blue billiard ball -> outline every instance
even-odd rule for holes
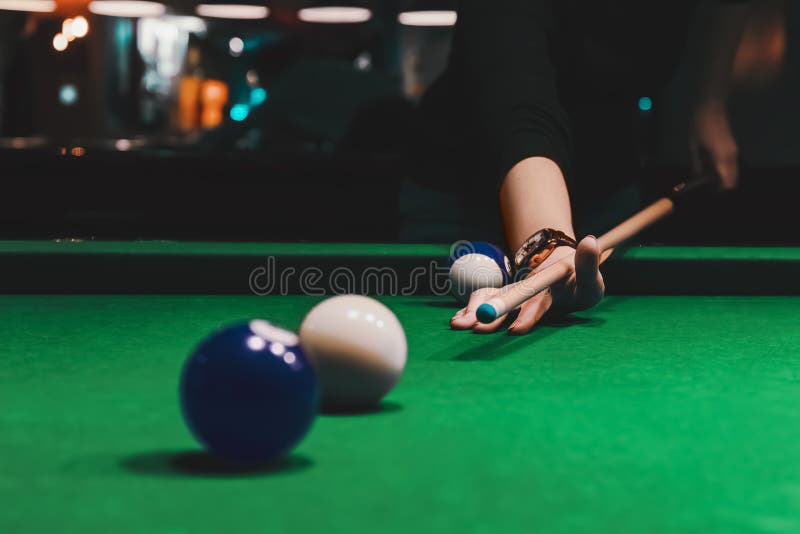
[[[491,243],[461,241],[454,244],[451,248],[451,252],[448,262],[451,292],[461,303],[466,303],[473,291],[486,287],[501,287],[509,283],[511,269],[509,260],[502,250]]]
[[[201,342],[185,362],[180,380],[179,392],[183,417],[192,434],[213,455],[235,463],[260,463],[272,460],[287,452],[303,438],[310,428],[317,412],[318,400],[318,386],[316,376],[303,351],[295,334],[260,319],[232,325],[212,334]]]

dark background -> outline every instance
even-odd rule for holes
[[[296,13],[310,2],[269,1],[270,17],[260,21],[196,19],[193,1],[167,2],[167,14],[153,21],[92,15],[83,0],[71,0],[49,15],[0,10],[0,238],[191,239],[195,240],[434,241],[496,237],[496,220],[478,220],[461,191],[435,192],[413,184],[414,168],[406,151],[414,103],[445,66],[452,27],[408,27],[398,23],[397,13],[409,9],[454,8],[454,2],[382,0],[357,3],[373,12],[369,22],[345,24],[316,24],[300,21]],[[675,218],[642,236],[648,243],[797,244],[800,138],[795,129],[800,112],[799,8],[794,2],[768,0],[757,3],[736,61],[736,89],[729,107],[742,158],[742,185],[738,191],[720,196],[697,196]],[[654,109],[641,112],[638,101],[631,102],[631,114],[641,130],[644,201],[686,176],[689,87],[698,45],[696,32],[687,46],[686,61],[662,94],[649,95]],[[219,127],[181,129],[175,119],[180,78],[191,74],[226,82],[230,95]],[[81,14],[90,21],[90,33],[57,53],[52,43],[65,18]],[[66,86],[74,86],[78,99],[69,105],[59,98]],[[155,38],[160,48],[157,60],[143,49]],[[244,51],[232,55],[230,39],[242,38]],[[262,103],[252,104],[256,89],[267,95]],[[238,103],[248,109],[243,121],[234,108]],[[186,57],[190,49],[200,60],[194,66]],[[494,198],[478,199],[493,208]]]

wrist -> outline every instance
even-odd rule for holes
[[[544,228],[535,233],[528,238],[516,252],[513,259],[514,263],[514,267],[517,272],[524,270],[535,270],[547,260],[558,249],[564,248],[575,249],[577,245],[576,239],[562,231],[551,228]]]
[[[576,249],[569,246],[560,246],[553,250],[553,251],[533,272],[538,272],[564,259],[573,257],[576,253]]]

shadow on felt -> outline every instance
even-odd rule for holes
[[[251,465],[241,465],[224,461],[203,451],[194,450],[184,451],[152,451],[130,455],[123,458],[119,461],[119,465],[124,469],[130,472],[142,475],[170,477],[229,478],[242,478],[288,474],[303,471],[311,467],[313,463],[308,457],[296,454],[291,454],[263,464]]]
[[[398,403],[390,401],[383,401],[376,405],[366,408],[357,409],[349,408],[341,408],[334,406],[321,406],[320,415],[330,417],[375,416],[386,415],[400,411],[404,408]]]
[[[487,343],[472,347],[457,354],[443,359],[454,361],[491,361],[500,359],[522,347],[529,346],[566,328],[575,327],[596,327],[607,321],[605,319],[594,317],[590,318],[572,315],[546,317],[543,321],[535,326],[529,333],[520,336],[507,334],[506,324],[497,333],[481,334],[490,339]]]

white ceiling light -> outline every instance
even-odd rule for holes
[[[263,19],[269,17],[269,9],[265,6],[238,4],[201,4],[196,7],[196,12],[199,16],[212,18],[235,19]]]
[[[235,57],[241,55],[244,50],[244,41],[238,37],[234,37],[229,40],[229,52]]]
[[[54,36],[52,42],[53,48],[57,51],[61,52],[67,49],[68,45],[68,41],[67,37],[60,33],[59,33]]]
[[[0,0],[0,10],[24,11],[31,12],[52,12],[56,9],[56,4],[55,0]]]
[[[207,23],[201,18],[193,16],[167,16],[163,19],[168,23],[173,24],[182,31],[203,35],[207,30]]]
[[[398,15],[398,20],[400,24],[407,26],[441,27],[454,26],[457,20],[457,12],[449,10],[434,11],[415,11],[403,12]]]
[[[372,12],[365,8],[337,6],[331,6],[329,7],[318,7],[301,9],[298,13],[298,17],[302,22],[317,23],[340,24],[347,23],[362,23],[370,20],[372,16]]]
[[[73,19],[70,30],[73,35],[78,38],[82,38],[86,36],[89,30],[89,26],[88,22],[86,18],[82,16],[79,16]]]
[[[89,10],[93,13],[99,15],[122,17],[144,17],[159,16],[165,13],[166,8],[163,4],[155,2],[139,0],[94,0],[89,5]]]

